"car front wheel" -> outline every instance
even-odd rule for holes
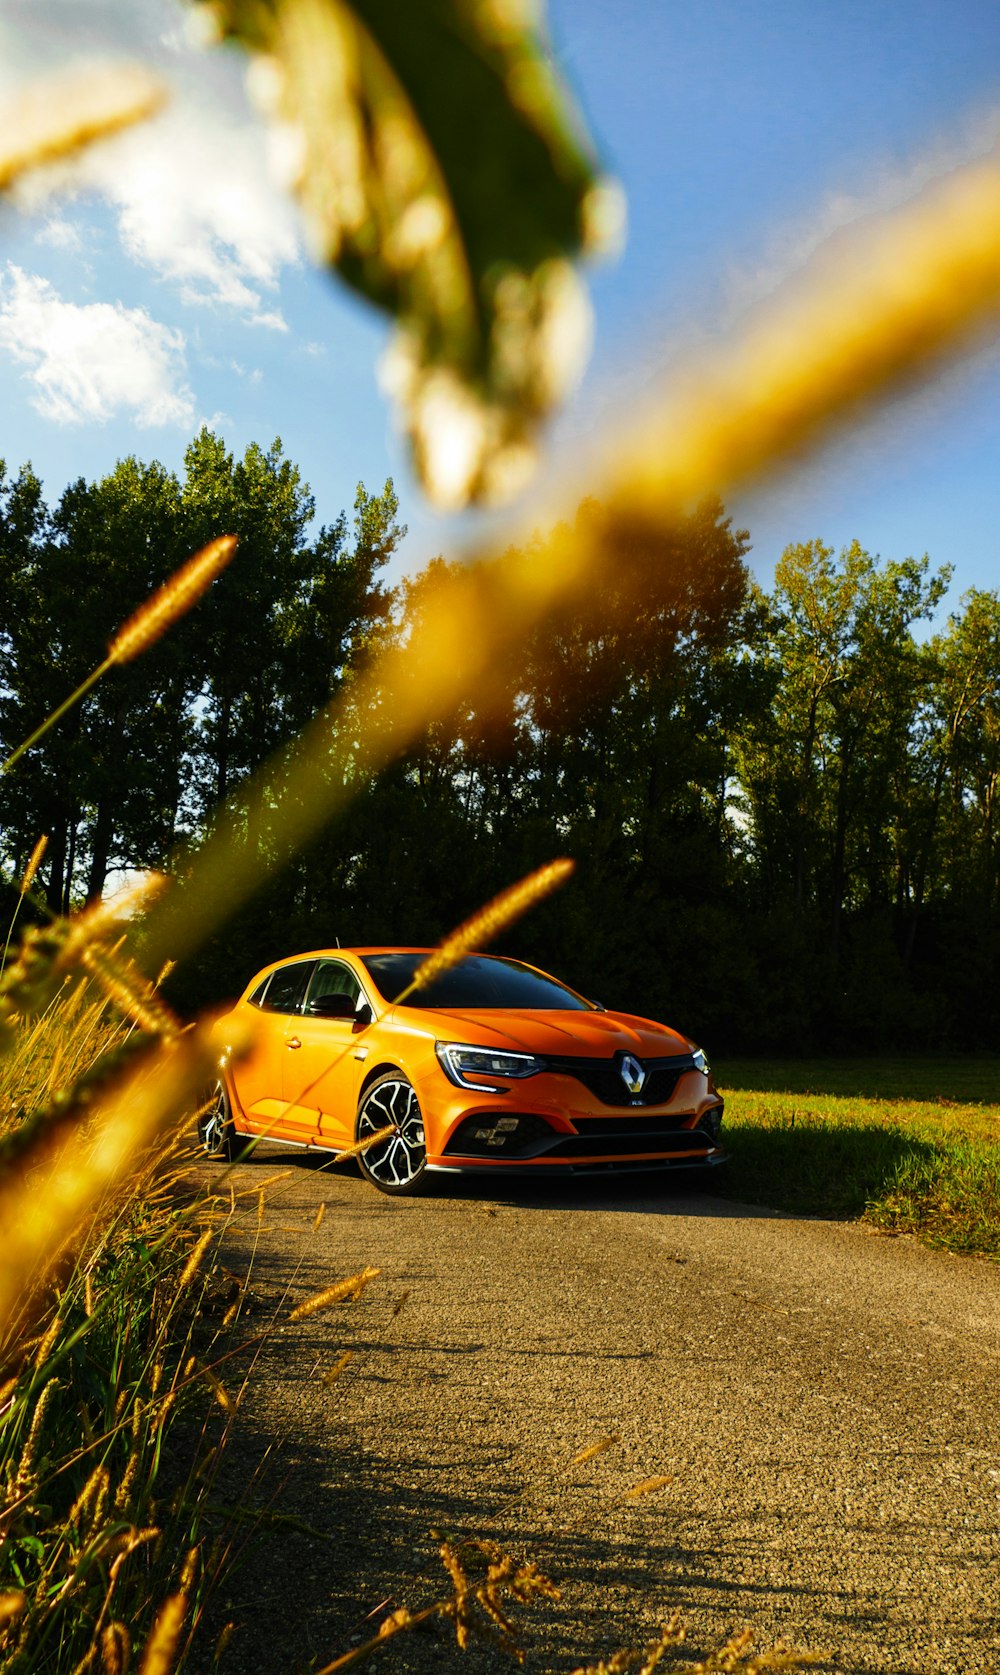
[[[199,1146],[204,1155],[213,1159],[230,1160],[234,1157],[236,1148],[229,1097],[223,1083],[219,1081],[210,1096],[211,1103],[206,1102],[205,1108],[198,1117],[197,1129]]]
[[[365,1092],[359,1107],[355,1137],[361,1142],[387,1128],[393,1131],[359,1154],[359,1164],[364,1177],[382,1192],[392,1195],[410,1194],[420,1190],[426,1170],[426,1151],[423,1119],[416,1093],[410,1083],[399,1073],[392,1071],[379,1076]]]

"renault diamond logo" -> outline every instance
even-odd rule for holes
[[[646,1079],[646,1071],[640,1062],[630,1054],[624,1054],[620,1064],[620,1073],[625,1084],[630,1093],[634,1095],[640,1094]]]

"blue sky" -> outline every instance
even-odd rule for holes
[[[30,75],[82,54],[129,52],[165,70],[176,92],[169,112],[145,130],[101,148],[74,177],[60,170],[33,181],[0,215],[0,453],[11,467],[30,457],[53,501],[71,478],[100,476],[127,452],[177,467],[195,426],[209,421],[235,450],[279,435],[312,486],[322,520],[351,504],[358,479],[375,488],[391,473],[411,532],[403,556],[411,568],[438,551],[454,551],[468,525],[435,516],[422,501],[378,385],[376,365],[389,337],[387,324],[311,267],[293,207],[269,177],[266,138],[244,95],[240,61],[192,48],[172,0],[7,0],[0,11],[0,98]],[[630,228],[622,257],[590,274],[596,342],[586,379],[551,433],[550,457],[567,456],[641,394],[651,374],[691,341],[730,327],[839,228],[902,203],[927,182],[991,148],[1000,133],[1000,13],[993,0],[703,0],[696,6],[633,0],[555,0],[548,11],[555,55],[576,94],[606,165],[626,187]],[[886,558],[925,552],[956,567],[956,588],[1000,585],[1000,355],[988,353],[889,409],[799,471],[731,505],[753,537],[752,563],[765,582],[784,544],[818,535],[838,547],[854,537]]]

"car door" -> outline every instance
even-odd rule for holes
[[[283,1096],[289,1108],[288,1115],[301,1131],[336,1149],[353,1143],[358,1090],[368,1049],[363,1040],[364,1025],[359,1022],[357,1008],[368,1004],[358,976],[348,962],[329,958],[318,960],[310,979],[301,1013],[288,1033],[284,1058]],[[322,1016],[321,1008],[334,997],[340,997],[353,1009],[350,1017]]]
[[[262,1014],[253,1046],[247,1057],[236,1060],[231,1071],[239,1104],[253,1132],[281,1139],[309,1139],[311,1134],[301,1135],[299,1123],[287,1112],[283,1088],[284,1064],[289,1052],[287,1041],[300,1017],[307,986],[316,964],[315,959],[291,961],[275,969],[265,983],[259,985],[249,1000]]]

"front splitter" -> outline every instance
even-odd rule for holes
[[[614,1160],[581,1163],[555,1162],[546,1164],[539,1160],[490,1162],[479,1160],[458,1160],[445,1163],[429,1161],[426,1165],[426,1172],[476,1174],[495,1177],[499,1175],[544,1176],[548,1178],[658,1173],[688,1174],[705,1172],[720,1168],[729,1162],[728,1154],[717,1152],[709,1156],[681,1161],[672,1159]]]

